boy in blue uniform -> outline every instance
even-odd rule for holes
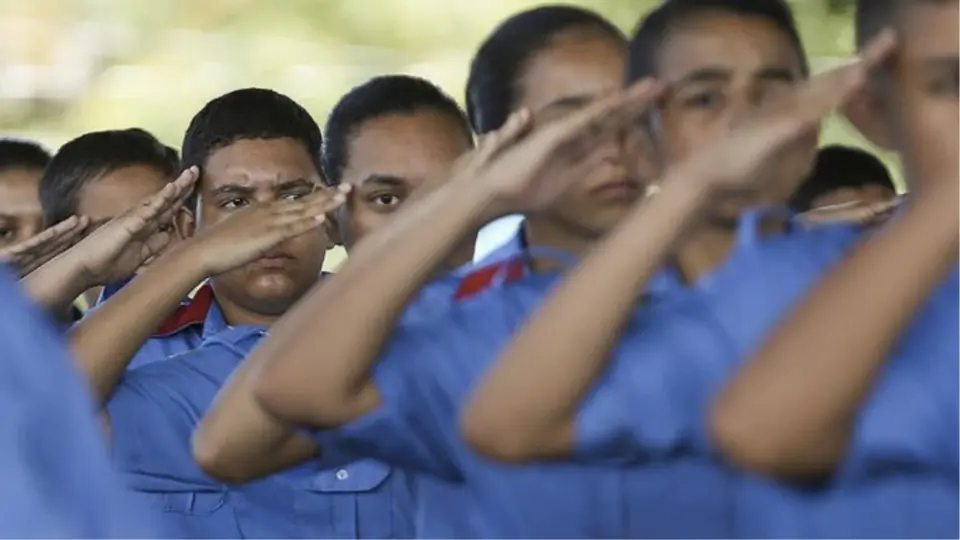
[[[50,154],[38,144],[32,141],[0,138],[0,205],[0,250],[25,241],[42,231],[42,212],[37,195],[37,187],[44,168],[50,160]]]
[[[710,405],[737,363],[755,352],[762,338],[801,295],[861,237],[856,230],[843,226],[773,240],[755,252],[734,259],[707,291],[664,303],[628,320],[635,310],[624,298],[636,298],[635,278],[648,269],[640,261],[646,256],[626,230],[618,244],[613,237],[551,299],[504,354],[501,366],[480,391],[465,427],[478,447],[504,460],[571,459],[595,463],[611,459],[650,463],[711,460],[715,449],[750,469],[790,479],[830,474],[842,459],[844,464],[825,489],[802,489],[789,483],[743,475],[726,496],[736,498],[736,535],[810,537],[955,536],[957,523],[956,456],[956,278],[916,313],[912,310],[955,264],[956,212],[936,205],[956,205],[956,126],[947,113],[956,112],[956,4],[944,2],[896,3],[898,12],[907,14],[902,47],[890,60],[903,77],[881,102],[860,97],[850,107],[855,120],[900,118],[880,132],[892,136],[920,190],[947,178],[950,191],[927,195],[846,262],[757,356],[720,398],[710,419]],[[886,291],[901,271],[890,246],[925,236],[913,253],[923,270],[899,274],[905,285]],[[861,42],[867,67],[887,57],[896,40],[879,32],[885,21]],[[892,353],[889,376],[861,409],[865,393],[882,360]],[[919,154],[912,145],[921,135],[947,141]],[[906,76],[912,61],[928,67],[927,79]],[[863,65],[845,68],[863,84],[868,76]],[[927,381],[932,395],[918,399],[917,378]],[[794,103],[839,92],[828,86]],[[859,116],[856,109],[871,103],[884,106]],[[920,231],[918,214],[926,215],[928,232]],[[871,83],[892,76],[884,68]],[[916,326],[900,334],[911,315]],[[897,334],[903,340],[895,350],[889,348]],[[888,277],[856,284],[871,275]],[[862,419],[850,429],[858,409]],[[608,354],[614,362],[604,374]]]
[[[338,231],[349,254],[361,239],[392,226],[396,211],[447,181],[457,160],[473,147],[472,134],[465,115],[451,98],[426,80],[401,75],[377,77],[353,89],[340,100],[328,117],[323,155],[325,179],[329,184],[346,184],[353,187],[351,200],[335,213]],[[249,481],[306,462],[325,452],[309,437],[297,434],[294,427],[267,415],[253,398],[254,376],[261,368],[256,355],[242,365],[221,392],[194,435],[193,450],[199,465],[212,476],[236,482]],[[442,311],[454,300],[459,274],[467,270],[473,241],[470,235],[444,264],[443,274],[426,287],[406,312],[408,318],[424,319]],[[429,479],[418,479],[417,500],[432,499],[434,504],[417,504],[418,535],[443,536],[455,535],[456,528],[422,530],[423,520],[451,525],[469,518],[460,517],[466,508],[453,502],[438,508],[437,503],[450,498],[435,495],[446,487]]]
[[[344,202],[345,189],[335,190],[321,186],[319,169],[320,131],[307,112],[287,97],[268,90],[248,89],[232,92],[210,102],[195,116],[184,139],[183,156],[191,174],[200,171],[198,190],[198,229],[195,235],[164,254],[72,331],[73,346],[102,403],[114,459],[130,487],[156,509],[169,530],[182,537],[325,537],[336,538],[403,537],[410,535],[410,490],[404,478],[376,462],[357,462],[333,470],[311,466],[240,487],[215,480],[202,473],[190,454],[190,436],[199,419],[246,352],[268,329],[270,324],[318,280],[328,239],[321,231],[326,214]],[[176,308],[181,298],[208,276],[210,293],[200,328],[201,342],[191,352],[125,372],[126,363],[137,349]]]
[[[0,538],[123,538],[156,537],[160,532],[130,500],[112,469],[92,412],[90,397],[82,380],[71,366],[59,335],[46,317],[17,290],[15,275],[0,267],[0,315],[5,355],[0,366],[0,377],[3,418],[0,422],[0,468],[4,483],[0,516]]]
[[[53,157],[39,182],[39,194],[45,226],[50,227],[74,216],[82,216],[94,228],[133,208],[149,195],[157,192],[177,177],[179,170],[179,160],[175,150],[165,146],[151,134],[140,128],[87,133],[64,144]],[[89,289],[79,290],[75,296],[68,296],[61,300],[65,305],[50,307],[62,309],[82,294],[90,307],[95,304],[101,287],[112,283],[88,283]],[[53,267],[49,267],[43,274],[44,279],[58,280]],[[110,278],[118,282],[127,280],[130,276],[117,275]],[[188,207],[184,207],[180,212],[189,212]]]

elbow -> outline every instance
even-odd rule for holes
[[[539,451],[544,446],[538,444],[532,431],[518,429],[509,422],[490,421],[477,414],[473,414],[469,411],[461,417],[460,425],[461,435],[464,441],[475,451],[485,457],[498,462],[509,464],[525,464],[542,458]]]
[[[201,470],[210,477],[218,481],[230,484],[241,484],[254,479],[228,455],[226,445],[205,434],[202,427],[195,431],[191,439],[191,450],[193,458]]]
[[[313,385],[302,389],[285,381],[262,377],[256,381],[253,391],[254,399],[267,413],[284,422],[294,425],[317,429],[334,429],[339,427],[353,419],[352,412],[357,399],[333,388],[329,388],[322,385]]]
[[[821,479],[832,472],[840,456],[827,445],[809,445],[796,437],[802,434],[784,419],[775,426],[769,426],[765,423],[755,421],[732,406],[721,401],[711,409],[709,421],[709,428],[712,441],[720,455],[725,461],[755,474],[785,480]]]

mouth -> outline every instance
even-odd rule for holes
[[[262,268],[269,269],[280,269],[289,267],[296,259],[287,253],[279,252],[270,252],[265,255],[256,261],[256,265]]]
[[[619,180],[601,185],[593,189],[592,193],[605,200],[615,201],[626,200],[635,200],[644,194],[644,188],[637,182],[626,180]]]

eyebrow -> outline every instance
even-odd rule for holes
[[[733,70],[722,68],[711,67],[698,69],[682,77],[673,85],[678,88],[687,85],[702,83],[726,82],[733,78]],[[768,81],[773,81],[794,82],[797,78],[796,74],[789,69],[781,67],[770,67],[768,66],[761,69],[752,76],[755,78]]]
[[[583,95],[576,96],[568,96],[554,101],[541,108],[541,111],[547,111],[557,109],[570,109],[582,107],[593,100],[595,96]]]
[[[923,63],[928,69],[937,71],[948,70],[952,70],[957,71],[960,67],[960,57],[956,56],[938,56],[924,59]]]
[[[217,187],[210,191],[214,197],[225,194],[234,195],[248,195],[254,192],[255,188],[249,185],[231,184],[226,184]],[[286,191],[298,188],[304,188],[315,189],[315,183],[303,178],[299,178],[279,183],[273,186],[274,191]]]
[[[403,178],[395,175],[372,174],[364,178],[359,184],[363,186],[370,184],[391,187],[406,187],[406,183]]]

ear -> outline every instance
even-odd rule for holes
[[[184,207],[180,207],[174,217],[173,222],[177,233],[180,239],[186,239],[193,236],[196,226],[196,221],[192,212]]]
[[[888,109],[885,102],[885,96],[879,93],[875,83],[866,85],[853,96],[843,108],[843,114],[847,119],[865,138],[878,147],[885,150],[893,150],[893,145],[891,129],[888,120]]]

